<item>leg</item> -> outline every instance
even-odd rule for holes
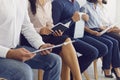
[[[36,69],[43,69],[44,71],[44,75],[43,80],[60,80],[61,68],[61,63],[62,65],[61,60],[61,59],[58,55],[51,53],[51,54],[43,56],[39,54],[38,54],[33,58],[30,60],[29,60],[25,62],[33,68]],[[26,48],[31,51],[32,50],[33,52],[33,48],[25,47]]]
[[[82,78],[80,72],[79,66],[76,54],[76,51],[75,51],[73,46],[70,42],[70,44],[62,46],[62,52],[61,53],[63,54],[60,54],[62,58],[66,65],[67,64],[69,66],[72,73],[74,79],[77,80],[82,80]],[[69,37],[67,40],[66,38],[66,42],[69,41],[70,41]],[[68,49],[69,49],[69,50],[68,51]]]
[[[70,80],[70,69],[62,60],[62,69],[61,76],[61,80]]]
[[[42,69],[39,69],[38,72],[38,80],[43,80],[43,76],[44,72]]]
[[[33,80],[33,78],[32,69],[26,64],[22,62],[10,59],[8,59],[0,58],[0,77],[3,77],[7,79],[8,80]]]
[[[107,33],[107,35],[117,40],[119,45],[119,51],[120,49],[120,34],[111,32],[109,33]]]
[[[80,65],[81,73],[83,73],[89,66],[98,56],[98,50],[93,46],[79,39],[80,40],[76,40],[78,41],[72,44],[74,45],[76,51],[81,54],[82,54],[82,56],[78,57],[79,65]],[[84,61],[84,62],[83,63],[83,61]]]
[[[120,65],[119,60],[120,62],[120,56],[118,44],[118,41],[113,38],[109,36],[107,36],[105,35],[104,37],[112,41],[113,43],[113,49],[112,54],[113,52],[112,57],[111,61],[112,65],[112,66],[115,70],[116,73],[119,78],[120,78],[120,68],[119,70]]]
[[[98,57],[98,58],[103,56],[107,54],[108,52],[108,47],[106,46],[107,45],[98,40],[90,36],[85,35],[81,40],[82,40],[93,46],[98,49],[99,54]]]

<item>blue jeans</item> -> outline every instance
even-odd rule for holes
[[[120,67],[120,62],[119,64],[120,58],[119,49],[118,45],[118,41],[111,37],[105,34],[101,36],[98,37],[96,36],[91,35],[87,33],[86,34],[92,37],[105,44],[105,46],[106,44],[108,48],[108,52],[103,58],[103,67],[101,68],[106,69],[110,69],[110,67],[111,63],[113,68],[117,68]]]
[[[33,58],[29,60],[24,63],[19,61],[10,59],[0,58],[0,77],[7,78],[5,79],[12,80],[33,80],[33,76],[32,69],[30,68],[37,69],[43,69],[45,71],[44,75],[44,79],[42,80],[60,80],[61,68],[61,59],[58,55],[54,54],[51,53],[51,54],[44,56],[40,56],[42,55],[38,54]],[[34,51],[35,49],[29,47],[25,47],[27,50]]]

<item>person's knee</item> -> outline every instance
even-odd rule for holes
[[[68,38],[64,41],[68,42],[66,41],[72,41],[70,40],[72,39]]]
[[[115,39],[112,40],[114,41],[112,41],[114,46],[118,46],[119,42]]]
[[[93,51],[93,53],[91,53],[91,57],[92,55],[93,60],[97,58],[99,53],[98,50],[99,49],[94,48]]]
[[[102,48],[101,51],[102,49],[100,56],[98,57],[102,57],[105,56],[108,52],[108,46],[104,44],[102,44],[101,47]]]
[[[111,40],[107,40],[107,42],[106,43],[108,48],[113,48],[113,42]]]
[[[32,76],[33,78],[32,73],[32,69],[26,64],[22,62],[10,59],[4,59],[2,64],[4,64],[0,67],[2,68],[2,73],[3,71],[2,76],[9,80],[32,80]]]
[[[49,67],[44,70],[51,68],[52,69],[56,69],[57,71],[61,71],[62,62],[61,57],[55,54],[52,54],[52,52],[49,56],[50,60],[49,61],[49,65],[46,67]]]
[[[13,79],[14,80],[33,80],[33,76],[32,69],[29,67],[30,66],[24,63],[21,65],[17,67],[19,68],[16,68],[17,72],[14,76]]]

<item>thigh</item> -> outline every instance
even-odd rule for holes
[[[57,55],[53,53],[51,53],[47,55],[41,55],[38,53],[39,54],[35,54],[37,55],[33,58],[25,62],[26,63],[32,68],[35,69],[41,69],[46,70],[49,66],[49,68],[53,66],[56,62],[59,62],[61,61],[61,58]],[[33,51],[37,50],[36,49],[29,47],[23,46],[23,47],[32,52]],[[59,63],[59,64],[60,64],[61,63]]]
[[[114,38],[120,42],[120,34],[111,32],[110,33],[106,33],[106,35],[108,35],[112,37],[113,38]]]
[[[81,40],[81,39],[77,39],[79,40],[75,40],[77,41],[73,43],[73,45],[76,51],[84,55],[85,55],[95,54],[93,53],[98,54],[98,52],[97,48],[89,44],[84,41]]]
[[[18,80],[21,78],[23,77],[21,76],[28,76],[29,74],[29,77],[32,76],[32,69],[26,64],[22,62],[10,59],[0,58],[0,77],[4,77],[8,79],[8,80],[11,79],[9,80],[14,80],[14,79],[16,76]]]
[[[118,41],[110,36],[108,35],[104,35],[102,36],[112,41],[113,44],[118,46]]]
[[[107,54],[108,50],[108,49],[107,45],[100,41],[90,36],[85,36],[81,39],[84,41],[97,48],[99,52],[100,56],[103,56]]]

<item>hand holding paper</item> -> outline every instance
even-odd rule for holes
[[[71,41],[65,42],[64,43],[50,47],[38,50],[32,52],[32,53],[36,53],[46,50],[55,48],[60,47],[64,45],[68,45],[67,44],[75,42],[75,40]]]
[[[120,24],[120,22],[119,22],[117,23],[116,23],[108,27],[104,30],[100,32],[100,35],[102,35],[107,32],[110,28],[112,28],[117,25]]]

